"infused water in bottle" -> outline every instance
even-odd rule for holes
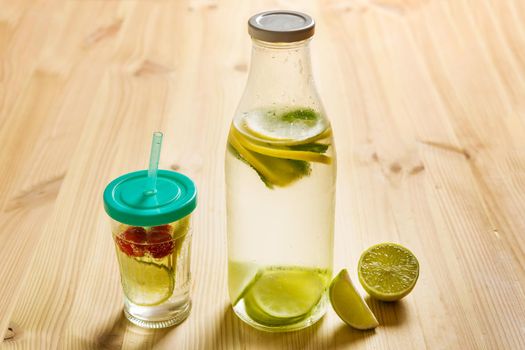
[[[335,150],[332,137],[332,130],[316,90],[310,62],[309,43],[314,33],[314,21],[306,14],[289,11],[271,11],[254,15],[249,21],[249,30],[253,43],[251,66],[246,88],[232,121],[227,144],[225,167],[227,191],[227,217],[229,268],[229,294],[234,311],[242,320],[259,329],[270,331],[284,331],[300,329],[313,324],[324,315],[327,304],[326,292],[331,279],[332,268],[336,168]]]

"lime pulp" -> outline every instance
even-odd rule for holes
[[[395,301],[400,299],[407,295],[414,287],[419,275],[419,264],[417,259],[411,251],[401,245],[394,243],[381,243],[368,248],[361,256],[358,265],[358,273],[360,282],[365,290],[373,297],[379,300],[386,301]]]

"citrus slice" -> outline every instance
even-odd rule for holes
[[[318,162],[326,164],[331,164],[332,161],[331,157],[315,152],[298,150],[286,149],[271,147],[262,146],[250,141],[244,136],[238,132],[233,129],[231,131],[242,146],[251,151],[268,156],[277,158],[297,160],[307,161]]]
[[[381,243],[368,248],[361,256],[358,265],[358,273],[360,282],[365,290],[373,297],[379,300],[386,301],[395,301],[402,298],[412,291],[415,285],[419,275],[419,264],[417,259],[411,251],[401,245],[393,243]]]
[[[242,128],[254,136],[269,141],[290,141],[294,143],[302,142],[322,133],[327,127],[325,120],[316,112],[312,109],[308,108],[301,108],[291,110],[289,109],[282,112],[278,112],[274,110],[260,110],[251,112],[245,116]]]
[[[228,140],[233,149],[238,155],[238,157],[250,165],[259,175],[266,185],[270,188],[277,186],[283,187],[288,185],[309,174],[311,170],[309,165],[307,162],[295,160],[286,160],[267,156],[253,152],[245,148],[239,141],[239,137],[234,135],[239,134],[231,131]]]
[[[160,304],[170,298],[173,292],[174,285],[174,281],[172,273],[166,266],[148,262],[141,261],[133,258],[121,257],[121,274],[123,289],[126,296],[132,303],[142,306],[152,306]]]
[[[331,304],[335,311],[344,322],[354,328],[362,330],[371,329],[377,327],[379,324],[376,318],[353,284],[346,269],[343,269],[334,279],[330,285],[329,294]]]
[[[242,145],[237,138],[233,132],[230,132],[228,139],[229,143],[237,153],[265,179],[272,184],[276,184],[280,182],[280,177],[271,170],[262,160],[244,147]]]
[[[255,320],[261,323],[271,325],[276,325],[290,323],[307,315],[316,305],[322,297],[324,290],[324,282],[317,272],[306,270],[289,270],[268,270],[264,271],[248,292],[244,300],[247,313]]]
[[[235,306],[249,288],[258,278],[258,268],[256,264],[248,262],[242,262],[230,261],[228,265],[228,283],[230,299],[232,301],[232,305]]]

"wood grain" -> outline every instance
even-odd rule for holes
[[[2,348],[11,349],[519,349],[525,348],[525,138],[525,5],[522,0],[336,0],[282,1],[147,0],[139,1],[57,0],[0,0],[0,255],[0,336]],[[249,69],[250,42],[245,28],[247,18],[255,12],[271,8],[298,9],[314,15],[318,26],[311,50],[318,87],[334,127],[339,161],[334,268],[348,267],[356,280],[355,266],[362,250],[379,241],[397,241],[411,248],[419,258],[422,272],[417,287],[406,299],[393,305],[367,300],[382,325],[374,331],[360,332],[345,326],[331,310],[318,324],[297,333],[268,334],[251,329],[234,316],[227,299],[223,148],[229,122],[241,94]],[[133,326],[123,318],[121,288],[106,216],[101,205],[101,193],[107,182],[122,173],[146,167],[150,134],[157,129],[166,133],[160,166],[180,170],[196,180],[201,198],[194,222],[192,314],[182,325],[168,330],[150,331]]]

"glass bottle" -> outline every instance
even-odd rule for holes
[[[336,163],[331,127],[315,87],[310,61],[309,42],[314,32],[314,21],[306,14],[289,11],[271,11],[254,15],[248,22],[253,44],[251,64],[247,85],[233,119],[228,138],[225,165],[227,201],[228,263],[228,282],[230,298],[234,311],[242,320],[259,329],[270,331],[284,331],[300,329],[313,324],[324,315],[327,303],[327,291],[332,275],[333,241],[335,199]]]

